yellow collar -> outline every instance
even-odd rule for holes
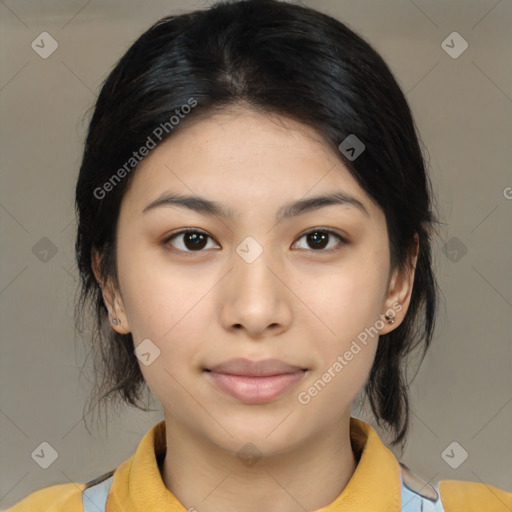
[[[331,503],[315,512],[400,512],[401,503],[401,490],[400,467],[393,453],[383,444],[375,430],[364,421],[351,417],[350,422],[350,434],[352,445],[356,455],[360,457],[355,471],[342,493]],[[185,508],[166,487],[161,477],[158,462],[164,455],[166,448],[165,421],[162,420],[151,428],[142,438],[133,456],[120,465],[114,472],[114,479],[107,503],[108,511],[115,512],[188,512]]]

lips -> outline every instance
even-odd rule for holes
[[[271,401],[288,391],[300,380],[306,375],[307,369],[292,365],[276,359],[269,359],[262,361],[253,361],[246,359],[234,359],[205,369],[205,376],[214,384],[215,388],[242,402],[249,404],[259,404]]]
[[[279,375],[294,373],[301,371],[305,371],[306,369],[286,363],[277,359],[270,359],[259,361],[254,361],[247,359],[240,358],[230,360],[207,369],[207,371],[218,373],[251,377],[257,377]]]

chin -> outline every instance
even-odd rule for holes
[[[220,428],[216,430],[215,439],[211,438],[213,442],[223,449],[235,454],[243,447],[248,444],[254,445],[262,456],[268,457],[284,454],[294,449],[300,442],[305,440],[305,432],[301,437],[299,430],[300,426],[287,420],[283,421],[289,413],[284,413],[270,417],[254,419],[248,418],[241,420],[230,418],[230,421],[224,421],[222,424],[227,432]]]

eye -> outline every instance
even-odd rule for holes
[[[348,243],[347,240],[337,233],[331,230],[319,228],[315,228],[303,234],[299,239],[300,240],[306,237],[306,243],[313,247],[311,250],[315,251],[332,252],[339,249],[339,245],[344,245]],[[328,244],[329,238],[333,236],[341,242],[332,247],[326,250],[325,248]]]
[[[200,252],[207,244],[207,240],[212,238],[204,232],[194,229],[185,229],[175,233],[163,241],[164,245],[169,244],[172,240],[181,238],[182,242],[177,247],[171,243],[172,246],[178,250],[184,252]]]
[[[200,252],[207,247],[208,239],[214,240],[209,235],[202,231],[190,228],[181,230],[166,238],[163,242],[164,245],[171,244],[174,249],[183,252]],[[316,251],[331,252],[337,250],[339,245],[344,245],[348,243],[346,239],[332,230],[319,228],[315,228],[301,235],[300,239],[306,238],[307,244],[310,244],[310,250]],[[329,238],[333,236],[341,242],[329,249],[325,249],[328,244]],[[175,240],[181,240],[181,243],[170,243]]]

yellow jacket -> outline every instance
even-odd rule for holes
[[[443,512],[512,512],[512,493],[481,483],[451,480],[441,481],[433,488],[416,477],[397,461],[393,453],[383,444],[375,430],[367,422],[351,417],[350,432],[353,445],[360,456],[356,469],[344,490],[332,503],[314,512],[403,512],[408,511]],[[102,509],[108,512],[188,512],[185,508],[165,486],[157,463],[166,450],[165,422],[161,421],[153,426],[142,438],[134,454],[114,470],[88,483],[68,483],[47,487],[34,492],[5,512],[84,512],[84,504],[96,512]],[[92,487],[97,481],[103,481],[104,490],[97,492],[101,485]],[[441,497],[436,503],[425,497],[435,498],[438,491]],[[82,492],[87,487],[91,488],[83,496]],[[103,502],[106,506],[102,504],[101,492],[105,492]],[[88,492],[96,492],[87,497]]]

